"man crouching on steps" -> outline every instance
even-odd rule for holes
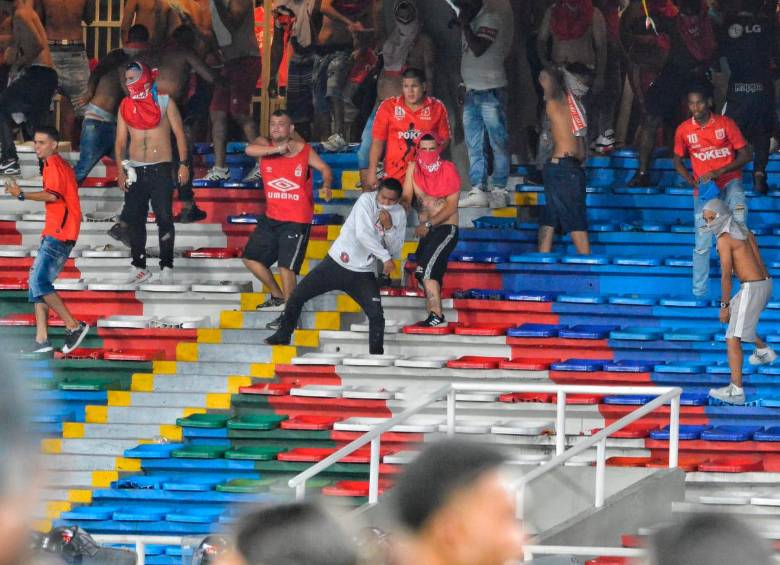
[[[53,283],[61,272],[79,235],[82,217],[77,183],[73,168],[56,152],[60,134],[52,127],[38,127],[34,135],[34,146],[36,155],[43,163],[43,191],[23,192],[15,181],[6,181],[6,193],[21,201],[27,200],[45,203],[46,219],[39,250],[30,272],[29,281],[29,301],[35,304],[36,340],[22,350],[26,353],[47,353],[54,350],[48,336],[49,308],[53,309],[65,324],[65,341],[61,351],[66,355],[78,348],[88,332],[90,326],[74,318],[54,288]]]
[[[327,255],[301,282],[291,294],[281,318],[279,330],[264,340],[267,345],[288,345],[305,302],[315,297],[336,290],[343,291],[357,302],[367,315],[369,322],[369,354],[383,354],[384,318],[376,275],[376,261],[382,262],[384,274],[389,276],[394,267],[393,259],[400,256],[406,228],[406,211],[400,204],[402,193],[401,182],[392,178],[387,178],[380,182],[378,191],[364,193],[359,197]]]
[[[720,322],[729,324],[726,336],[729,366],[731,373],[731,383],[726,387],[710,390],[709,395],[713,398],[729,404],[745,404],[745,396],[742,386],[743,342],[755,343],[756,349],[749,359],[752,365],[771,364],[778,355],[755,334],[760,315],[771,298],[772,290],[772,281],[762,260],[754,235],[741,224],[734,220],[729,209],[721,200],[713,199],[705,204],[703,214],[708,229],[715,234],[721,265],[721,279],[722,297],[720,313]],[[740,280],[740,290],[730,299],[733,274]]]

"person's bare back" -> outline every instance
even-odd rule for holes
[[[572,130],[572,118],[566,100],[565,94],[561,93],[559,97],[550,99],[546,99],[546,111],[551,127],[551,131],[553,139],[554,147],[552,156],[558,158],[569,157],[573,157],[581,161],[585,158],[585,151],[583,138],[575,136]]]
[[[132,25],[139,24],[145,26],[149,33],[149,42],[153,45],[159,45],[166,38],[169,27],[169,21],[171,10],[168,0],[127,0],[121,26],[123,41],[127,41],[127,32]]]
[[[78,42],[83,41],[82,21],[90,24],[93,18],[94,1],[90,0],[40,0],[40,4],[45,23],[45,29],[49,40],[60,41]]]
[[[718,238],[717,247],[722,263],[731,264],[734,275],[742,282],[762,280],[769,276],[759,252],[755,238],[752,233],[748,231],[747,240],[736,239],[725,233]]]
[[[13,43],[11,47],[12,53],[11,62],[17,70],[30,65],[38,65],[52,68],[53,64],[48,45],[46,32],[37,14],[30,5],[20,3],[13,15]],[[37,53],[32,59],[28,60],[26,54]],[[5,55],[8,59],[8,51]]]
[[[195,72],[207,81],[213,83],[216,77],[195,52],[187,48],[175,46],[161,49],[157,55],[158,76],[156,82],[160,93],[170,95],[180,107],[185,101],[188,92],[191,72]]]

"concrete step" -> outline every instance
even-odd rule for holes
[[[153,409],[139,409],[133,406],[109,406],[107,407],[96,407],[101,409],[90,413],[88,410],[87,417],[88,422],[103,423],[109,422],[113,424],[174,424],[177,418],[183,417],[183,409],[179,407],[156,407]]]
[[[241,382],[241,387],[252,382],[252,378],[248,376],[210,375],[190,375],[185,378],[180,378],[179,375],[154,375],[153,384],[153,391],[155,394],[172,393],[200,393],[202,394],[225,391],[232,386],[231,382],[235,379]]]
[[[132,439],[121,439],[111,438],[89,439],[61,439],[61,455],[84,455],[109,456],[116,457],[123,456],[125,450],[132,448],[138,445],[138,440]]]
[[[443,336],[411,335],[399,333],[385,335],[384,350],[386,354],[412,356],[448,356],[459,357],[465,355],[478,355],[482,356],[511,357],[511,347],[506,344],[506,336],[482,337],[453,335]],[[320,348],[324,351],[338,351],[359,354],[368,352],[368,334],[348,331],[322,331],[319,336]]]
[[[48,469],[60,471],[91,471],[110,470],[115,468],[116,464],[116,456],[110,455],[86,455],[62,454],[52,455],[48,454],[41,457],[41,463],[44,469]]]
[[[227,375],[248,375],[252,373],[254,363],[240,362],[215,362],[211,361],[207,362],[201,361],[197,362],[191,361],[183,361],[179,360],[174,364],[176,374],[187,377],[191,375],[199,375],[218,376],[223,377]]]
[[[81,424],[68,424],[72,429],[69,433],[79,436],[75,439],[94,440],[103,440],[118,441],[125,440],[137,442],[142,439],[151,439],[161,434],[160,424],[140,424],[129,422],[127,423],[109,423],[101,424],[97,423]],[[165,424],[174,424],[173,420]],[[62,441],[69,441],[71,438],[67,438]],[[77,431],[73,429],[74,426],[78,428]]]
[[[255,346],[249,347],[245,343],[231,344],[213,344],[197,343],[197,360],[205,362],[226,362],[235,363],[239,362],[250,363],[267,363],[272,362],[272,347],[258,342]]]
[[[175,391],[171,392],[132,392],[130,396],[130,405],[138,409],[142,409],[177,408],[182,409],[190,407],[195,407],[204,406],[206,402],[206,396],[202,393],[180,392]]]
[[[62,489],[80,489],[91,490],[93,487],[94,476],[92,471],[84,470],[75,470],[53,469],[49,468],[46,472],[46,483],[49,488]]]

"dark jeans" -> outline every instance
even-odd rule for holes
[[[175,237],[172,209],[172,198],[174,187],[174,164],[169,162],[152,165],[135,167],[137,179],[125,194],[125,205],[122,218],[128,225],[132,256],[132,265],[142,269],[146,269],[146,243],[147,235],[146,224],[149,202],[155,215],[159,233],[160,257],[160,267],[173,268],[173,253]]]
[[[13,121],[12,114],[17,113],[24,113],[28,124],[33,128],[43,123],[53,95],[58,83],[57,74],[53,68],[34,65],[24,70],[22,75],[11,83],[7,88],[0,93],[0,151],[2,151],[2,160],[18,159],[13,136]]]
[[[113,122],[107,122],[88,118],[83,121],[81,130],[79,160],[75,168],[76,179],[80,183],[87,177],[89,173],[98,161],[104,156],[110,155],[113,151],[116,134],[116,124]]]
[[[355,272],[340,266],[328,254],[300,283],[295,289],[287,302],[277,334],[288,339],[292,335],[303,307],[306,302],[315,297],[336,290],[343,291],[357,302],[367,315],[369,322],[369,353],[374,354],[384,353],[383,344],[385,323],[379,290],[375,275],[369,272]]]

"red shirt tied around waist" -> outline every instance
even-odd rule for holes
[[[290,156],[283,155],[266,157],[262,158],[260,165],[266,201],[266,216],[277,221],[311,224],[313,216],[313,182],[309,167],[309,159],[311,148],[307,143],[297,154]]]
[[[735,160],[736,152],[746,147],[747,143],[737,125],[731,118],[713,113],[710,119],[704,126],[700,126],[693,117],[682,123],[676,130],[674,150],[675,154],[681,158],[689,154],[695,180],[707,173],[729,165]],[[722,189],[732,180],[741,178],[742,173],[739,169],[723,174],[713,181]]]
[[[450,140],[450,130],[447,111],[442,101],[432,97],[426,97],[418,110],[411,110],[406,104],[402,95],[385,99],[377,110],[372,132],[372,138],[386,142],[384,165],[386,176],[403,182],[408,164],[415,159],[417,141],[423,132],[431,132],[443,143]]]
[[[54,154],[45,159],[43,169],[43,190],[59,197],[54,201],[45,203],[46,219],[42,237],[49,236],[61,241],[74,241],[78,239],[82,217],[77,183],[74,171],[68,163],[58,154]]]

